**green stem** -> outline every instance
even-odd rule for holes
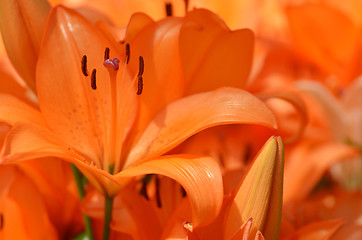
[[[71,164],[72,170],[76,183],[80,200],[82,200],[84,197],[84,191],[82,181],[82,175],[74,164]],[[89,240],[93,240],[94,238],[92,230],[92,227],[90,219],[87,215],[83,214],[83,218],[85,223],[85,228],[86,234]]]
[[[113,199],[112,197],[105,196],[105,212],[104,227],[103,236],[103,240],[108,240],[110,235],[110,224],[112,215]]]

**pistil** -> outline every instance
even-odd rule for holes
[[[110,82],[111,98],[111,125],[109,139],[110,153],[109,157],[112,159],[105,159],[106,162],[109,161],[104,167],[109,167],[109,165],[113,165],[118,159],[116,157],[115,150],[116,146],[117,124],[117,115],[118,109],[117,104],[118,106],[117,95],[117,75],[119,67],[119,62],[120,62],[118,58],[112,58],[104,61],[103,65],[106,67],[109,73]]]

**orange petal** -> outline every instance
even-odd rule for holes
[[[161,231],[161,227],[159,222],[157,219],[156,209],[151,206],[138,191],[133,188],[133,184],[121,190],[119,194],[114,199],[113,204],[111,228],[116,231],[129,234],[135,239],[160,239]],[[104,219],[104,197],[96,191],[88,193],[82,201],[82,207],[87,215],[93,218]]]
[[[252,218],[248,218],[241,226],[237,231],[230,239],[231,240],[236,240],[240,239],[244,240],[248,240],[252,224]]]
[[[245,87],[250,73],[253,53],[254,49],[254,37],[252,31],[248,29],[244,29],[235,31],[230,31],[220,17],[205,9],[198,9],[188,13],[185,18],[185,22],[180,33],[180,52],[187,82],[187,94],[192,94],[200,92],[213,90],[219,87],[226,86],[241,88]]]
[[[295,109],[298,114],[300,119],[298,129],[296,130],[293,129],[294,132],[292,136],[289,137],[283,141],[287,144],[293,143],[299,139],[303,133],[308,121],[306,109],[306,107],[304,103],[301,99],[296,93],[290,92],[280,92],[276,93],[264,94],[259,94],[257,95],[259,99],[266,100],[276,98],[283,100],[291,104]],[[283,122],[277,125],[283,127]],[[278,107],[276,107],[275,111],[278,111]],[[286,119],[282,119],[282,121],[286,121]]]
[[[331,142],[316,146],[312,143],[310,146],[306,144],[304,145],[300,145],[294,149],[295,150],[288,155],[288,165],[286,166],[283,202],[287,202],[301,200],[307,196],[324,173],[332,164],[342,160],[356,156],[359,154],[357,149],[341,143]],[[313,172],[313,174],[309,173]]]
[[[326,87],[322,84],[318,82],[306,81],[298,81],[296,84],[297,88],[312,97],[320,107],[326,117],[326,121],[329,121],[329,126],[336,140],[344,141],[346,138],[347,130],[346,132],[347,124],[345,117],[344,110],[339,100],[328,91]]]
[[[257,2],[250,0],[230,0],[226,2],[217,0],[194,0],[189,2],[188,11],[197,8],[205,8],[210,10],[214,12],[218,15],[233,29],[246,28],[255,29],[258,21],[259,16],[259,12],[262,8],[264,3],[262,2]]]
[[[330,220],[328,221],[324,221],[312,223],[305,226],[301,228],[295,233],[290,236],[289,236],[284,240],[292,240],[296,239],[301,240],[326,240],[330,239],[333,235],[343,224],[344,220]]]
[[[56,230],[49,218],[45,204],[41,194],[36,187],[32,184],[31,179],[25,177],[21,171],[12,166],[0,166],[0,214],[1,218],[0,239],[57,239],[58,235]]]
[[[143,116],[139,119],[138,128],[141,132],[158,112],[170,102],[174,101],[183,95],[185,85],[179,50],[179,32],[182,25],[182,19],[176,18],[168,18],[148,25],[145,29],[134,36],[129,42],[131,55],[129,64],[132,74],[137,75],[139,68],[138,56],[143,56],[145,64],[145,70],[143,75],[144,83],[144,90],[140,97],[140,115]],[[138,27],[137,23],[130,22],[130,26]],[[127,29],[127,32],[131,32],[137,30]]]
[[[361,109],[362,103],[362,78],[358,78],[352,83],[348,87],[343,93],[342,98],[342,102],[346,110],[346,118],[349,123],[348,127],[348,135],[351,140],[357,143],[362,143],[362,107]]]
[[[138,161],[157,156],[168,151],[192,135],[200,131],[213,126],[225,124],[246,123],[250,123],[264,125],[270,127],[275,127],[275,121],[274,117],[268,108],[257,98],[245,91],[233,88],[221,88],[214,91],[197,94],[181,99],[170,104],[154,118],[132,150],[126,163],[126,166]]]
[[[166,1],[162,0],[155,0],[151,1],[145,0],[134,0],[130,1],[124,0],[120,0],[116,1],[112,0],[101,0],[93,1],[85,1],[84,5],[88,6],[89,8],[96,9],[101,12],[105,13],[117,26],[123,26],[127,24],[132,14],[139,12],[143,12],[145,13],[154,19],[158,20],[166,16],[166,12],[165,7]],[[184,15],[184,5],[183,1],[175,0],[168,0],[167,3],[171,3],[173,6],[173,14],[179,16]]]
[[[132,15],[128,23],[124,41],[127,42],[131,41],[139,32],[154,22],[149,16],[141,12],[137,12]]]
[[[139,192],[134,189],[130,188],[124,188],[120,193],[119,197],[121,201],[123,206],[119,206],[115,205],[114,212],[114,218],[112,218],[111,228],[119,230],[122,232],[123,226],[126,219],[122,219],[120,214],[117,214],[117,210],[123,212],[125,207],[134,222],[137,229],[135,239],[160,239],[161,233],[161,227],[160,223],[157,218],[156,209],[152,208],[150,205]],[[117,201],[117,198],[114,200]]]
[[[348,62],[351,58],[357,45],[359,31],[351,19],[336,9],[329,7],[325,4],[305,4],[300,6],[288,8],[286,12],[291,30],[292,34],[301,54],[305,54],[309,59],[313,61],[326,71],[340,76],[345,69],[344,68],[348,67]]]
[[[47,15],[51,8],[49,4],[46,0],[29,1],[21,0],[2,0],[0,3],[0,13],[1,17],[0,22],[0,27],[5,46],[9,57],[14,66],[18,72],[24,79],[31,89],[35,90],[35,67],[45,24]]]
[[[253,222],[250,235],[252,237],[256,235],[258,230],[262,232],[266,239],[276,239],[278,235],[281,219],[283,180],[284,157],[283,146],[280,137],[271,137],[265,144],[261,151],[251,166],[236,194],[226,219],[225,226],[225,237],[228,238],[233,235],[248,218],[253,217]]]
[[[19,167],[23,176],[25,176],[33,182],[38,191],[43,196],[50,220],[58,230],[59,238],[65,238],[77,235],[84,227],[81,211],[79,203],[79,198],[74,180],[69,163],[59,159],[43,158],[33,160],[20,162],[15,165]],[[61,208],[58,206],[64,206]]]
[[[222,178],[218,164],[211,157],[204,157],[189,155],[176,155],[172,156],[168,156],[144,162],[124,170],[116,175],[115,178],[130,177],[146,174],[159,174],[164,175],[173,179],[181,184],[185,190],[191,202],[191,206],[193,213],[193,227],[195,227],[209,223],[216,218],[221,208],[223,196]]]
[[[21,161],[45,157],[57,157],[73,163],[84,173],[90,182],[102,193],[111,195],[121,187],[111,175],[104,171],[97,168],[91,164],[86,162],[79,154],[70,148],[55,135],[46,129],[35,125],[25,124],[20,124],[14,126],[8,134],[5,140],[3,148],[0,157],[0,163],[13,163]]]
[[[16,72],[12,65],[11,64],[8,58],[2,58],[4,59],[0,59],[0,75],[1,81],[0,88],[0,92],[3,93],[11,94],[24,101],[30,104],[34,104],[35,105],[30,99],[30,94],[29,89],[27,89],[20,77]]]
[[[45,123],[39,111],[31,107],[17,98],[11,95],[4,94],[0,94],[0,120],[7,123],[11,125],[21,122],[24,122],[38,124],[40,125]]]
[[[165,227],[164,227],[161,239],[175,239],[182,240],[195,239],[190,236],[191,235],[195,235],[188,229],[190,226],[192,231],[192,224],[190,224],[191,220],[191,208],[190,203],[185,197],[177,207],[172,215],[169,219]]]

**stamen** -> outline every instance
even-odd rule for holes
[[[188,2],[188,0],[184,0],[185,4],[185,13],[187,13],[188,9],[189,0]]]
[[[166,16],[171,17],[169,16],[173,16],[172,5],[171,3],[167,3],[165,4]]]
[[[107,47],[106,47],[104,55],[104,61],[108,60],[109,59],[109,55],[110,49]]]
[[[81,68],[83,75],[87,77],[89,74],[88,75],[87,64],[87,57],[85,54],[82,58],[81,63]]]
[[[130,46],[128,42],[126,45],[126,64],[130,63],[129,62],[130,56]]]
[[[91,87],[94,91],[95,90],[97,89],[96,82],[96,69],[93,69],[91,76]]]
[[[119,68],[119,64],[120,60],[117,58],[110,58],[112,59],[108,59],[104,61],[103,65],[109,70],[111,70],[111,69],[115,71],[117,71]]]
[[[181,190],[181,193],[182,197],[186,197],[187,194],[185,190],[182,186],[180,186]]]
[[[158,207],[161,208],[162,206],[161,198],[160,193],[160,181],[158,177],[158,176],[155,177],[156,193],[156,202]]]
[[[143,79],[141,75],[139,75],[138,78],[138,86],[137,95],[138,95],[142,94],[143,88]]]
[[[141,187],[140,192],[139,190],[140,195],[144,196],[146,200],[149,200],[149,197],[147,191],[147,184],[144,182],[143,182]]]
[[[138,82],[138,86],[137,95],[138,95],[142,94],[143,88],[143,77],[142,77],[144,70],[144,60],[142,56],[139,56],[139,65]]]
[[[144,71],[144,60],[142,56],[139,56],[139,71],[138,76],[142,76]]]

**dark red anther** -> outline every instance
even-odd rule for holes
[[[158,207],[161,208],[162,206],[161,198],[160,193],[160,181],[158,177],[156,176],[155,180],[156,190],[156,202]]]
[[[171,17],[169,16],[173,16],[173,12],[172,5],[171,3],[167,3],[165,4],[166,16]]]
[[[144,60],[142,56],[139,56],[139,71],[138,76],[142,76],[144,71]]]
[[[96,69],[93,69],[91,76],[91,87],[94,91],[95,90],[97,89],[96,82]]]
[[[87,57],[85,54],[82,58],[81,63],[81,69],[84,76],[88,76],[87,63]]]
[[[143,88],[143,80],[142,75],[138,75],[138,86],[137,95],[138,95],[142,94]]]
[[[129,62],[130,56],[130,46],[128,42],[126,45],[126,64],[130,63]]]
[[[4,226],[4,218],[2,213],[0,213],[0,230],[2,230]]]
[[[110,50],[107,46],[105,49],[104,57],[104,61],[108,59],[109,59],[109,54]]]
[[[188,8],[189,1],[188,0],[184,0],[185,4],[185,11],[187,14]]]

